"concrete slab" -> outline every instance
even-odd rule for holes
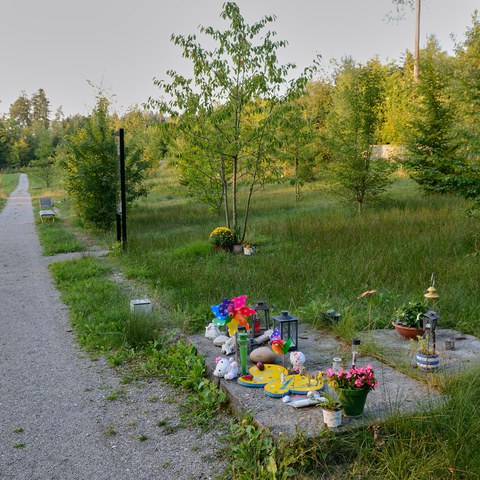
[[[474,336],[465,334],[456,330],[438,328],[436,331],[436,349],[439,353],[441,366],[440,374],[448,376],[456,374],[466,369],[480,366],[480,340]],[[372,340],[379,345],[390,359],[401,364],[410,365],[416,365],[416,356],[410,349],[409,341],[405,339],[393,329],[383,329],[370,332],[363,332],[361,337],[365,341]],[[455,345],[454,350],[447,350],[446,345],[447,340],[453,340]]]
[[[359,425],[374,423],[396,413],[409,412],[425,409],[442,400],[442,395],[424,382],[418,381],[375,359],[360,356],[357,361],[357,365],[371,364],[374,368],[375,374],[379,382],[379,388],[368,395],[364,415],[358,419],[345,419],[342,429],[352,428]],[[269,428],[274,435],[295,435],[298,429],[308,436],[316,436],[323,427],[323,415],[321,409],[316,406],[296,409],[284,404],[282,400],[267,396],[261,388],[250,388],[239,385],[236,381],[229,381],[222,379],[216,379],[221,387],[227,390],[235,410],[243,412],[251,412],[259,425]],[[348,366],[352,360],[349,346],[345,346],[331,334],[317,330],[302,323],[299,328],[299,350],[306,354],[306,366],[310,374],[331,367],[333,357],[341,357]],[[204,355],[208,372],[212,376],[216,363],[215,358],[221,356],[221,349],[213,345],[212,341],[207,339],[201,334],[189,338],[200,354]],[[382,335],[399,335],[393,330],[382,330],[377,341],[383,341]],[[394,336],[393,344],[395,348],[400,341]],[[277,356],[277,363],[281,364],[281,358]]]

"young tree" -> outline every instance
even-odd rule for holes
[[[385,70],[376,58],[365,65],[357,65],[350,59],[345,59],[337,75],[336,82],[336,89],[333,100],[333,107],[328,119],[326,138],[331,150],[333,159],[333,167],[334,193],[347,200],[355,202],[360,213],[365,203],[373,199],[386,190],[390,183],[389,176],[393,169],[393,165],[382,159],[372,158],[372,150],[377,138],[382,116],[382,108],[384,96]]]
[[[454,118],[454,112],[448,89],[448,79],[451,75],[445,55],[441,51],[435,38],[431,37],[425,50],[424,59],[422,63],[422,75],[417,86],[415,98],[413,99],[411,121],[407,124],[406,139],[406,157],[405,164],[411,175],[426,191],[444,192],[449,190],[446,180],[447,176],[453,173],[459,158],[457,153],[459,145],[453,130]]]
[[[445,180],[449,188],[453,191],[472,201],[472,209],[480,209],[480,124],[479,120],[480,110],[480,21],[478,11],[472,15],[472,26],[467,29],[464,42],[457,47],[456,57],[454,65],[453,86],[453,93],[457,108],[456,127],[461,145],[460,152],[462,162],[457,161],[452,174],[448,175]]]
[[[115,220],[119,194],[119,180],[117,170],[117,153],[113,133],[113,126],[109,112],[109,102],[105,97],[99,96],[97,103],[90,116],[86,118],[84,127],[79,128],[66,138],[62,148],[64,157],[63,161],[66,171],[65,185],[67,190],[71,195],[76,209],[80,216],[88,225],[105,230],[109,228]],[[146,168],[139,158],[141,153],[136,148],[131,151],[126,149],[126,199],[128,204],[140,196],[144,196],[148,193],[142,182]]]
[[[279,65],[276,52],[286,45],[286,41],[276,41],[274,32],[264,30],[275,18],[267,15],[252,25],[246,23],[235,3],[226,1],[220,16],[230,24],[224,31],[202,26],[199,31],[210,38],[216,46],[209,51],[198,43],[195,35],[172,37],[173,42],[183,48],[183,56],[193,62],[193,79],[188,79],[173,71],[167,72],[172,79],[170,83],[159,80],[154,82],[172,98],[169,102],[150,100],[149,105],[172,117],[171,125],[176,137],[174,149],[177,154],[182,181],[199,200],[208,203],[220,198],[223,202],[226,226],[239,229],[239,183],[243,183],[248,187],[243,210],[243,237],[246,231],[252,194],[268,178],[270,160],[269,149],[282,106],[303,91],[308,78],[313,72],[313,68],[306,69],[297,79],[288,81],[291,72],[296,66],[292,64]]]

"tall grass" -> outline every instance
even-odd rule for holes
[[[9,195],[16,187],[18,183],[19,177],[19,173],[3,173],[5,174],[0,173],[0,211],[5,207],[6,202]]]
[[[473,256],[473,235],[479,225],[464,216],[465,204],[461,199],[451,196],[424,196],[411,180],[398,175],[389,197],[358,215],[348,206],[337,203],[320,189],[311,188],[304,192],[301,205],[295,206],[293,188],[287,185],[269,186],[257,193],[247,238],[258,246],[253,257],[213,252],[208,242],[208,235],[215,226],[223,224],[222,217],[213,215],[196,202],[178,197],[172,187],[172,173],[167,171],[161,175],[148,198],[129,212],[128,250],[119,264],[130,277],[147,282],[172,309],[200,324],[209,316],[209,306],[227,296],[247,294],[252,301],[262,299],[280,309],[288,309],[300,315],[302,320],[313,320],[319,307],[328,304],[345,314],[360,330],[367,326],[367,304],[355,298],[366,289],[377,289],[379,293],[373,299],[372,316],[374,326],[383,327],[390,323],[395,307],[409,300],[422,298],[433,271],[441,299],[438,305],[442,318],[442,325],[457,327],[468,333],[480,333],[480,304],[478,293],[480,278],[480,259]]]

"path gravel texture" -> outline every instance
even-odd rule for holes
[[[180,424],[177,404],[183,400],[178,392],[158,382],[122,385],[118,374],[101,359],[93,361],[77,346],[68,321],[68,312],[52,282],[36,233],[27,176],[22,174],[18,185],[0,216],[0,480],[131,479],[202,479],[215,478],[223,467],[217,457],[223,430],[204,432]]]

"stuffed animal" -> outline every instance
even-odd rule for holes
[[[290,361],[293,367],[293,369],[292,367],[293,373],[298,373],[296,374],[302,373],[305,369],[304,365],[306,360],[305,356],[302,352],[298,351],[294,351],[290,353]]]
[[[222,352],[226,355],[230,355],[234,353],[236,348],[235,336],[231,336],[222,346]]]
[[[205,327],[205,338],[213,340],[219,336],[220,335],[220,331],[219,330],[218,325],[212,322],[213,323],[209,323],[207,327]]]
[[[216,367],[213,375],[218,377],[222,377],[228,380],[232,380],[238,376],[238,363],[232,358],[228,359],[226,358],[218,357],[214,360],[216,360]]]

